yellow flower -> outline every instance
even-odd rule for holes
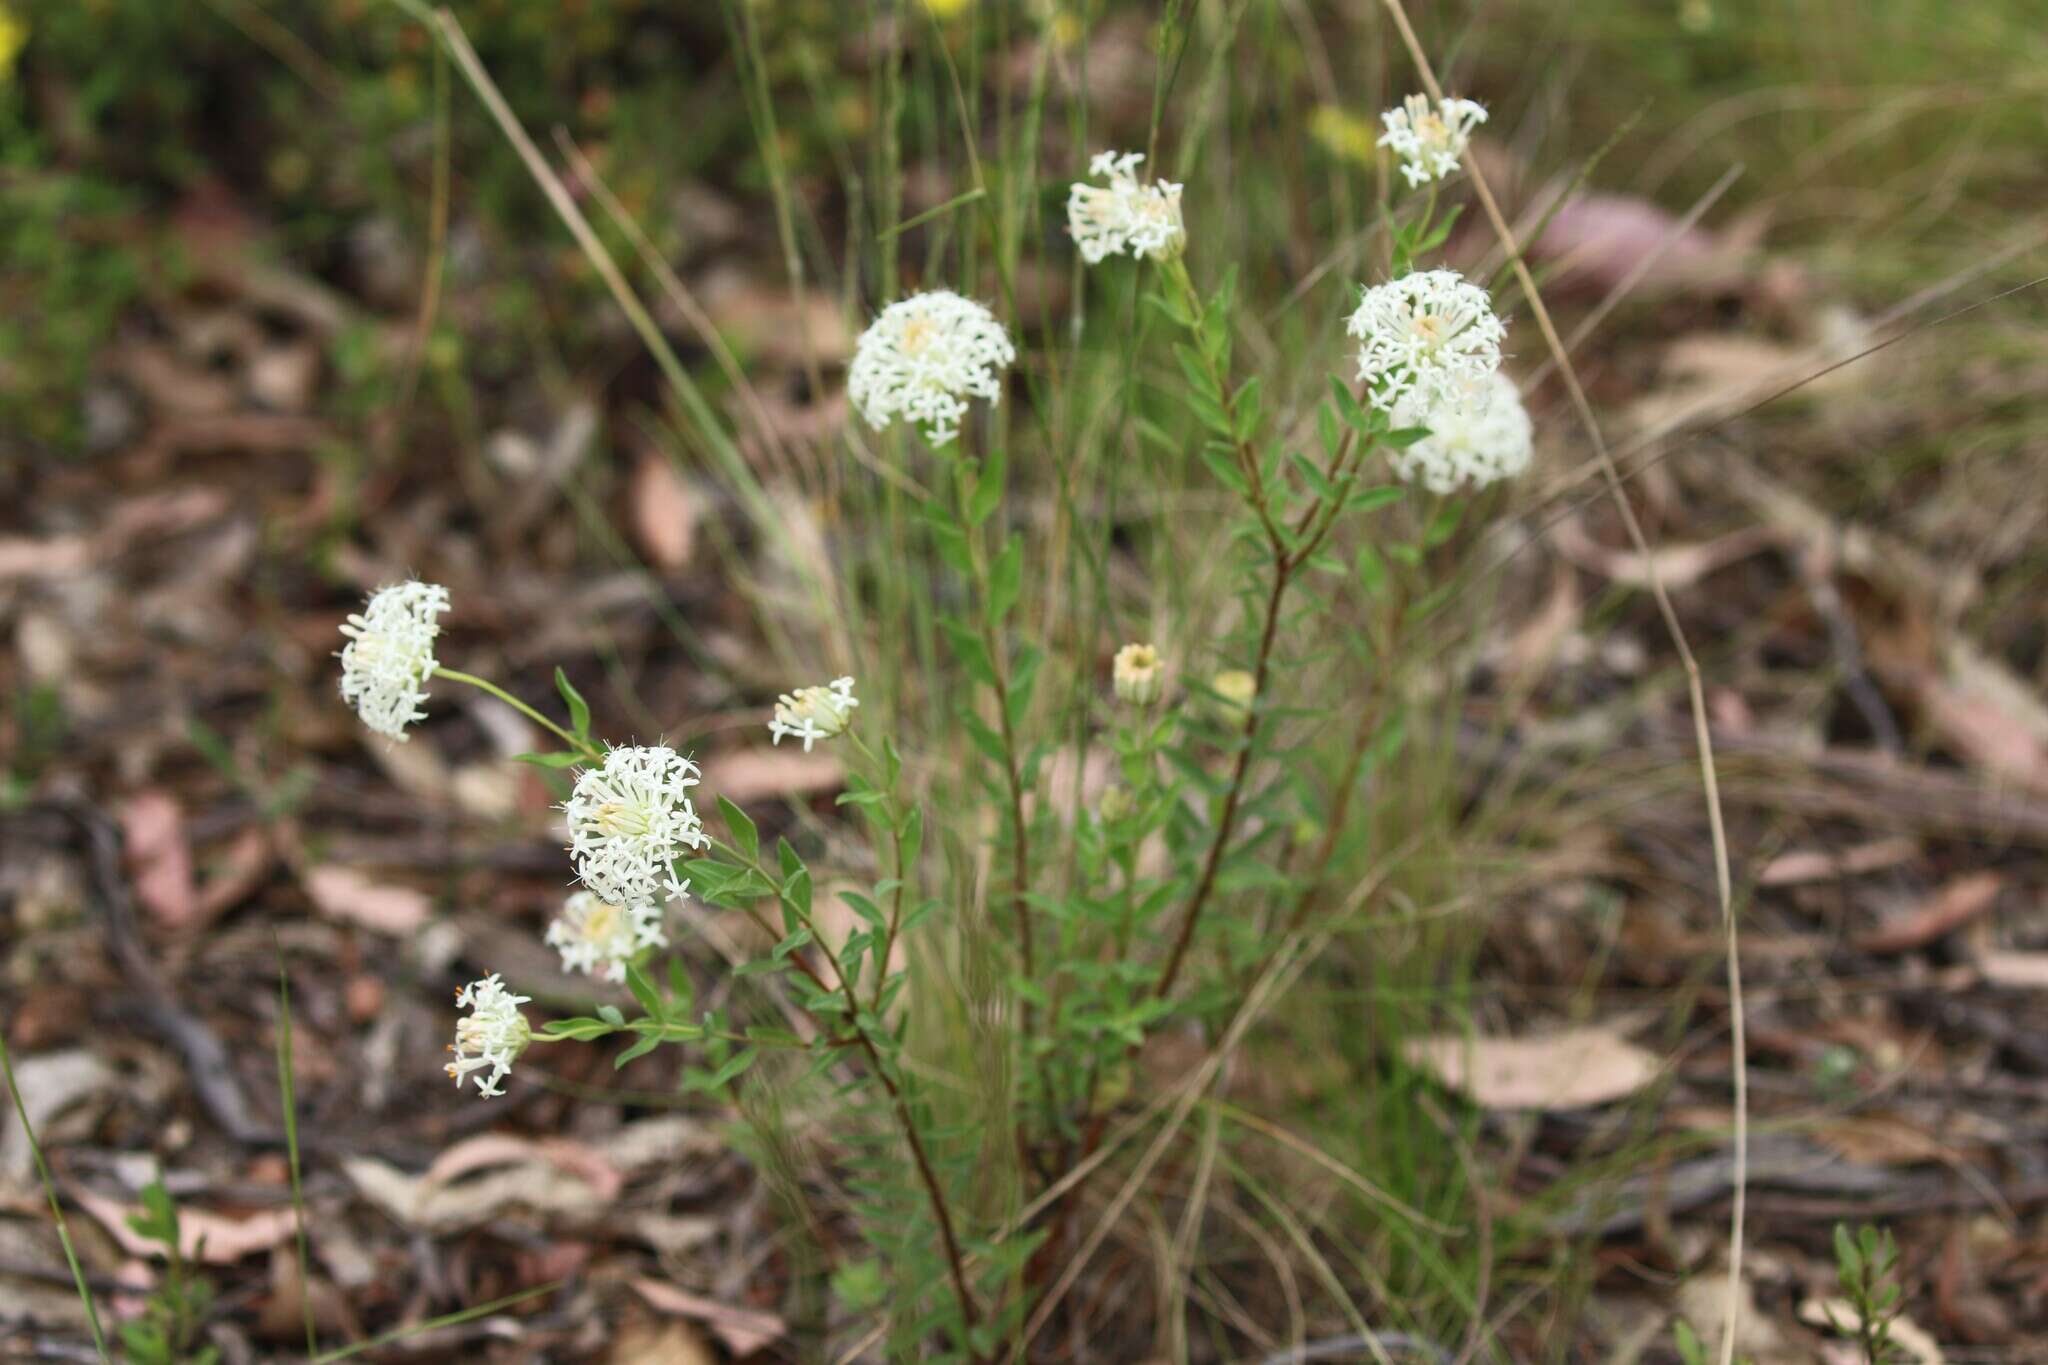
[[[18,16],[4,0],[0,0],[0,82],[4,82],[10,77],[17,58],[28,40],[30,33],[27,21]]]
[[[941,19],[948,19],[959,15],[972,6],[975,0],[922,0],[930,13]]]
[[[1310,120],[1311,136],[1334,156],[1368,166],[1374,163],[1377,132],[1371,123],[1335,105],[1326,104],[1317,107]]]

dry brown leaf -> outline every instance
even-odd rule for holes
[[[228,1264],[259,1251],[267,1250],[295,1236],[296,1216],[290,1208],[254,1214],[246,1218],[236,1218],[182,1205],[178,1211],[181,1255],[211,1264]],[[144,1212],[139,1205],[127,1205],[81,1188],[72,1190],[74,1200],[94,1216],[129,1255],[145,1259],[164,1255],[164,1246],[135,1232],[127,1220]]]
[[[1651,562],[1665,586],[1673,591],[1693,585],[1704,577],[1774,545],[1780,537],[1769,527],[1750,526],[1704,543],[1666,544],[1653,547],[1650,563],[1632,550],[1613,549],[1594,543],[1574,517],[1560,520],[1550,533],[1559,552],[1577,565],[1617,582],[1644,588],[1651,583]]]
[[[499,1166],[449,1185],[427,1175],[413,1177],[373,1157],[344,1158],[343,1169],[366,1198],[406,1227],[441,1233],[481,1227],[513,1207],[569,1221],[585,1221],[603,1215],[609,1208],[590,1181],[538,1156],[510,1166]]]
[[[1908,861],[1919,853],[1919,842],[1907,836],[1876,841],[1836,853],[1824,850],[1796,850],[1777,856],[1764,866],[1757,879],[1760,886],[1779,887],[1831,880],[1881,870]]]
[[[2048,952],[2004,950],[1984,953],[1978,956],[1976,965],[1984,980],[1998,986],[2026,989],[2048,989]]]
[[[1902,1314],[1891,1320],[1891,1339],[1895,1347],[1916,1365],[1946,1365],[1946,1358],[1936,1340],[1908,1317]],[[1819,1328],[1854,1333],[1861,1317],[1850,1300],[1839,1298],[1809,1298],[1800,1304],[1798,1314],[1802,1321]],[[1859,1361],[1862,1355],[1859,1351],[1845,1358]]]
[[[838,789],[844,782],[844,769],[838,759],[822,749],[808,754],[798,749],[758,748],[730,751],[706,762],[706,785],[740,805],[770,797],[800,797]]]
[[[694,544],[696,527],[704,506],[702,498],[686,484],[667,459],[651,451],[641,457],[634,472],[629,493],[632,525],[639,546],[653,567],[671,572],[687,565]]]
[[[478,1170],[541,1159],[586,1181],[606,1205],[617,1198],[624,1185],[624,1176],[614,1164],[596,1149],[566,1138],[528,1139],[509,1134],[490,1133],[465,1140],[443,1151],[429,1166],[425,1177],[444,1185]]]
[[[2021,782],[2036,790],[2048,790],[2048,708],[2007,666],[1957,639],[1944,648],[1940,677],[1925,671],[1918,680],[1922,712],[1929,724],[1968,761],[1993,775]]]
[[[710,271],[697,292],[701,303],[713,324],[742,358],[754,356],[773,364],[792,366],[804,363],[806,344],[817,362],[829,365],[851,353],[853,336],[836,301],[819,290],[807,290],[798,296],[785,287],[766,286],[734,268]]]
[[[1409,1061],[1434,1073],[1441,1081],[1484,1107],[1498,1109],[1569,1109],[1603,1104],[1625,1097],[1649,1083],[1661,1070],[1659,1058],[1606,1028],[1590,1026],[1530,1037],[1467,1037],[1450,1035],[1410,1040],[1404,1049]]]
[[[1811,1351],[1803,1344],[1789,1341],[1785,1332],[1757,1307],[1753,1289],[1746,1279],[1736,1283],[1735,1356],[1756,1365],[1812,1365]],[[1732,1280],[1725,1270],[1691,1276],[1677,1290],[1678,1315],[1691,1324],[1706,1346],[1711,1360],[1720,1350]]]
[[[121,1085],[119,1073],[88,1050],[81,1048],[19,1057],[14,1061],[15,1079],[31,1128],[47,1144],[51,1141],[53,1121],[73,1104]],[[34,1155],[13,1105],[0,1100],[0,1181],[18,1184],[32,1179]],[[12,1026],[19,1029],[18,1015]]]
[[[1989,910],[2006,882],[2002,874],[1986,871],[1954,879],[1910,912],[1891,919],[1855,940],[1855,946],[1866,952],[1885,954],[1909,951],[1939,940]]]
[[[638,1322],[625,1324],[614,1337],[606,1359],[609,1365],[716,1365],[716,1356],[694,1327],[684,1321]]]
[[[91,566],[92,543],[84,536],[66,535],[43,540],[26,537],[0,537],[0,583],[16,578],[61,576],[81,572]]]
[[[403,935],[414,933],[431,917],[432,901],[425,893],[410,887],[374,882],[350,868],[329,864],[312,867],[303,877],[304,888],[317,907],[326,914],[384,934]]]
[[[261,827],[251,827],[238,834],[221,856],[218,866],[200,887],[196,916],[201,923],[209,922],[238,904],[260,886],[268,876],[273,864],[273,851],[267,834]]]
[[[121,820],[125,858],[139,903],[163,927],[177,931],[191,926],[197,920],[199,907],[192,862],[184,832],[181,808],[173,797],[158,789],[139,793],[122,804]]]
[[[1702,227],[1683,227],[1679,218],[1656,204],[1636,196],[1591,192],[1576,196],[1558,208],[1529,250],[1534,258],[1555,264],[1554,281],[1608,290],[1629,281],[1639,268],[1648,267],[1638,283],[1649,286],[1685,283],[1707,288],[1729,287],[1743,281],[1742,255],[1746,244],[1726,241]]]
[[[782,1337],[786,1330],[783,1320],[775,1314],[728,1305],[649,1277],[635,1277],[629,1282],[650,1305],[658,1310],[705,1323],[738,1358],[749,1356]]]

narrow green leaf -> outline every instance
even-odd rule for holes
[[[737,805],[721,794],[717,798],[717,806],[731,833],[736,847],[750,860],[758,859],[759,838],[757,825]]]

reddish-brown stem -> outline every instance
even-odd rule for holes
[[[935,1215],[964,1326],[971,1332],[978,1322],[977,1302],[970,1286],[947,1200],[903,1094],[886,1067],[880,1053],[867,1029],[858,1021],[859,1000],[835,952],[821,938],[815,940],[835,974],[854,1014],[847,1021],[873,1072],[887,1093]],[[819,972],[800,955],[792,954],[789,960],[824,993],[835,993]],[[749,906],[745,912],[761,931],[775,937],[772,927]]]

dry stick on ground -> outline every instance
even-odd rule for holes
[[[1729,1288],[1719,1349],[1720,1365],[1732,1365],[1740,1307],[1748,1133],[1748,1106],[1744,1010],[1728,848],[1700,671],[1645,535],[1626,494],[1596,418],[1514,238],[1477,162],[1467,151],[1464,160],[1476,194],[1510,262],[1596,452],[1609,491],[1635,551],[1641,557],[1660,616],[1685,671],[1714,855],[1717,897],[1725,931],[1734,1083],[1734,1171],[1728,1272]],[[1445,95],[1400,0],[1383,0],[1432,99],[1441,102]]]

